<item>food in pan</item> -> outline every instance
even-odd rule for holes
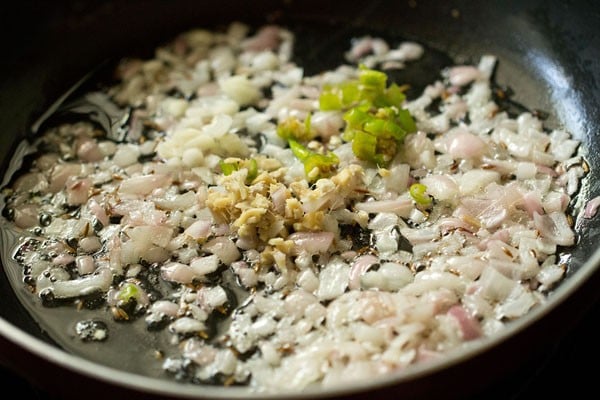
[[[157,362],[174,378],[191,382],[249,386],[259,391],[298,390],[311,385],[332,385],[366,379],[439,358],[502,330],[506,325],[542,305],[568,269],[568,249],[576,243],[571,209],[587,165],[578,151],[579,143],[562,129],[546,129],[538,112],[508,113],[501,104],[506,94],[492,82],[497,58],[485,54],[472,65],[455,65],[444,69],[418,96],[405,96],[411,82],[391,82],[386,73],[417,61],[427,49],[414,42],[389,42],[375,36],[356,37],[338,67],[309,77],[293,59],[294,34],[284,27],[271,25],[254,29],[238,22],[221,31],[193,30],[158,48],[153,59],[123,59],[116,71],[118,81],[85,95],[84,101],[102,105],[112,119],[108,129],[92,117],[48,126],[31,146],[30,160],[5,188],[4,218],[22,235],[13,255],[22,268],[24,282],[45,306],[96,309],[98,317],[75,325],[77,340],[110,343],[111,331],[102,320],[145,321],[149,335],[169,335],[171,348],[160,348]]]

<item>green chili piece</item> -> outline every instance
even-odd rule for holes
[[[338,158],[333,152],[329,152],[326,154],[317,154],[319,153],[312,154],[304,160],[304,166],[305,172],[311,181],[316,180],[322,177],[327,176],[333,171],[335,166],[340,162]]]
[[[352,148],[354,153],[358,158],[363,160],[372,162],[378,165],[384,165],[385,161],[382,155],[377,153],[377,138],[369,133],[362,131],[356,131],[353,138],[352,143]]]
[[[219,165],[222,172],[226,177],[235,171],[239,170],[239,165],[236,163],[228,163],[221,160],[220,162],[219,160]]]
[[[312,139],[314,136],[314,132],[311,130],[310,113],[306,120],[302,123],[298,118],[294,117],[288,117],[283,121],[278,124],[277,129],[277,135],[286,140],[293,139],[303,141]]]
[[[427,189],[425,185],[420,183],[415,183],[410,186],[409,191],[410,195],[417,204],[423,206],[427,207],[427,206],[431,205],[432,201],[431,197],[425,193]]]
[[[409,111],[401,108],[406,99],[404,91],[406,87],[393,83],[386,88],[388,77],[384,72],[368,68],[364,65],[359,65],[358,79],[351,80],[337,84],[324,86],[319,99],[319,108],[324,111],[333,110],[344,112],[343,118],[346,123],[346,128],[342,135],[342,139],[352,143],[353,152],[360,159],[371,162],[384,167],[395,157],[397,149],[407,134],[417,131],[416,124]],[[287,140],[305,142],[313,137],[304,133],[310,131],[310,114],[302,128],[297,120],[285,121],[279,125],[277,131],[279,135]],[[299,143],[294,144],[290,142],[290,146],[295,155],[303,160],[306,169],[308,165],[306,155],[303,159],[298,155],[306,150],[298,150]],[[317,157],[311,160],[316,165],[320,165],[319,170],[323,169],[324,162]]]
[[[319,101],[319,106],[320,110],[327,111],[338,110],[342,109],[342,101],[337,93],[330,89],[331,90],[324,91],[320,94]]]
[[[303,163],[306,174],[310,181],[314,181],[324,176],[328,176],[335,168],[339,161],[338,157],[334,153],[330,152],[326,154],[322,154],[312,151],[291,138],[288,142],[291,149],[296,158],[297,158]]]
[[[118,295],[118,299],[124,302],[128,302],[132,299],[136,299],[139,294],[139,290],[138,290],[137,286],[131,283],[125,283],[121,288],[119,291]]]
[[[375,135],[377,137],[392,137],[398,141],[402,141],[406,135],[406,131],[394,122],[381,119],[374,119],[374,120],[367,122],[364,127],[364,130]]]
[[[409,111],[405,109],[399,109],[397,115],[397,120],[402,127],[407,133],[411,133],[416,131],[417,129],[416,125],[412,116],[411,116]]]
[[[363,125],[368,121],[373,118],[368,113],[363,111],[359,108],[353,108],[346,113],[345,113],[343,118],[347,123],[350,128],[358,129],[362,129]]]
[[[389,122],[382,119],[371,118],[373,119],[371,119],[365,123],[363,129],[367,132],[372,134],[377,137],[378,136],[383,136],[386,132],[386,123]]]
[[[252,158],[252,159],[248,160],[246,167],[248,170],[248,172],[246,180],[247,183],[251,183],[258,175],[258,165],[256,159]]]
[[[361,69],[359,75],[359,82],[367,88],[370,88],[380,92],[386,89],[385,88],[387,80],[387,75],[383,72],[367,68],[362,65],[360,67]]]
[[[388,106],[400,106],[405,101],[406,97],[403,91],[403,89],[393,82],[386,90],[385,95],[385,99]]]
[[[310,150],[303,146],[295,140],[293,139],[289,139],[288,141],[290,148],[295,156],[301,161],[304,161],[310,154]]]
[[[359,87],[358,82],[354,81],[350,81],[339,84],[339,88],[341,92],[341,99],[343,107],[347,107],[351,106],[360,101],[360,91]]]

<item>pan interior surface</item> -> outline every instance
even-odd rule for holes
[[[409,2],[399,5],[377,2],[357,10],[350,4],[346,10],[337,10],[335,2],[325,4],[323,13],[315,13],[321,3],[309,1],[305,4],[266,2],[274,12],[265,13],[275,22],[289,27],[297,34],[296,45],[297,63],[304,66],[307,75],[338,65],[352,38],[367,34],[396,40],[405,39],[418,41],[427,47],[425,59],[395,76],[399,82],[415,82],[414,95],[436,78],[440,70],[454,62],[470,62],[488,52],[498,55],[500,59],[495,78],[498,86],[514,88],[513,106],[545,111],[551,116],[545,123],[550,127],[562,126],[581,142],[590,171],[583,183],[578,199],[578,212],[587,201],[598,195],[599,142],[595,136],[599,126],[598,112],[594,106],[600,96],[596,89],[599,66],[592,50],[580,42],[587,25],[561,36],[561,5],[553,10],[542,2],[531,1],[522,6],[512,2],[490,6],[488,10],[475,9],[467,2],[434,6],[434,2]],[[32,336],[31,340],[53,343],[73,355],[99,364],[98,376],[114,383],[181,397],[199,396],[223,397],[254,396],[245,389],[233,388],[222,391],[217,388],[186,386],[181,390],[180,385],[167,381],[153,350],[167,345],[167,338],[147,334],[143,319],[128,325],[109,321],[112,344],[87,343],[83,346],[73,336],[74,325],[81,319],[94,318],[94,311],[83,311],[74,316],[71,308],[42,308],[23,287],[19,268],[5,258],[0,288],[3,293],[16,293],[19,302],[13,296],[0,308],[1,316]],[[18,116],[4,128],[27,135],[34,120],[69,87],[63,83],[74,82],[103,60],[128,54],[145,34],[138,25],[146,18],[158,18],[160,11],[143,12],[137,2],[122,6],[109,2],[113,8],[87,10],[98,18],[124,7],[123,12],[136,10],[140,13],[132,19],[132,26],[138,29],[116,55],[107,44],[101,45],[97,54],[87,54],[72,67],[68,78],[58,72],[60,82],[53,82],[42,74],[37,79],[45,82],[49,94],[41,95],[30,88],[29,115]],[[559,300],[567,299],[597,268],[597,257],[592,257],[599,229],[598,219],[580,220],[576,228],[579,243],[569,256],[568,280],[551,295],[547,305],[550,311]],[[146,41],[144,47],[149,49],[186,27],[199,25],[184,10],[201,20],[191,2],[182,2],[179,12],[165,10],[163,2],[150,2],[151,6],[185,22],[180,25],[168,21],[162,33],[152,32],[153,41]],[[432,364],[432,371],[457,363],[507,338],[501,337],[483,343],[462,354],[453,354],[448,361]],[[549,312],[538,310],[517,323],[511,333],[517,333]],[[410,381],[411,371],[377,382],[375,386]],[[14,148],[18,139],[2,137],[4,149]],[[264,14],[249,11],[254,24],[263,22]],[[430,373],[426,367],[419,367],[412,372],[414,378]],[[121,379],[110,375],[111,368],[128,372]],[[12,247],[9,238],[3,235],[4,253]],[[491,22],[485,27],[477,22],[478,17]],[[71,46],[78,47],[83,44],[71,38]],[[219,16],[218,23],[225,23],[230,17]],[[100,21],[90,18],[90,24],[97,27]],[[70,29],[77,32],[82,26],[72,25]],[[107,43],[115,44],[117,39],[108,37]],[[61,68],[48,62],[49,70]],[[3,112],[6,97],[0,97]],[[359,383],[356,390],[370,386]],[[581,18],[577,13],[566,20]],[[157,378],[148,380],[136,374]],[[311,393],[318,396],[324,393],[318,390]],[[2,149],[6,166],[7,153]],[[352,15],[363,15],[357,21]],[[83,361],[86,367],[94,367]]]

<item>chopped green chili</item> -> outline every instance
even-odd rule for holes
[[[394,83],[387,87],[387,75],[383,72],[367,68],[361,64],[358,79],[324,87],[319,100],[320,109],[324,111],[335,110],[344,111],[344,119],[346,123],[346,128],[343,136],[344,140],[353,142],[353,150],[357,158],[383,166],[387,165],[394,157],[398,147],[402,142],[407,134],[416,131],[416,125],[408,110],[401,108],[402,104],[405,100],[404,89]],[[297,139],[298,135],[291,136]],[[282,130],[288,130],[285,126]]]
[[[252,159],[248,160],[246,167],[248,170],[248,172],[246,180],[249,182],[253,181],[258,175],[258,165],[256,159],[252,158]]]
[[[226,162],[222,160],[219,163],[220,168],[223,175],[227,176],[236,171],[240,170],[240,168],[246,168],[248,171],[246,178],[246,183],[248,184],[252,182],[258,175],[258,165],[256,160],[253,158],[251,159],[238,161],[236,162]]]
[[[226,177],[235,171],[239,170],[239,165],[236,163],[228,163],[221,160],[219,163],[220,168],[222,172]]]
[[[420,183],[415,183],[410,186],[409,190],[409,194],[418,205],[426,207],[430,206],[432,203],[431,195],[430,197],[426,192],[427,189],[425,185]]]
[[[118,299],[124,302],[125,303],[127,303],[133,299],[137,299],[139,295],[139,290],[137,286],[135,284],[131,283],[125,283],[121,288],[118,293]]]
[[[303,163],[305,172],[310,181],[315,181],[320,178],[325,176],[329,176],[335,168],[339,161],[338,157],[334,153],[330,152],[323,154],[312,151],[293,139],[289,139],[288,143],[295,157],[299,159]]]
[[[300,141],[307,141],[315,137],[315,134],[311,127],[311,114],[308,114],[303,124],[297,117],[292,116],[287,118],[283,121],[278,124],[277,129],[277,135],[286,140],[292,139]]]

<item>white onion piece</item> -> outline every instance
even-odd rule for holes
[[[34,204],[24,204],[14,208],[14,222],[17,227],[25,229],[35,226],[38,222],[38,206]]]
[[[172,282],[183,283],[191,283],[197,275],[196,271],[188,265],[176,262],[171,262],[161,267],[161,275],[162,279]]]
[[[383,55],[383,60],[389,60],[408,61],[417,59],[421,57],[424,52],[423,47],[419,44],[414,42],[402,42],[397,48],[389,51]]]
[[[413,245],[421,243],[430,242],[436,239],[440,236],[440,229],[436,226],[429,227],[416,229],[406,227],[400,229],[401,234]]]
[[[248,250],[255,249],[258,243],[256,238],[254,237],[249,236],[247,237],[241,237],[236,241],[236,245],[239,249],[244,250]]]
[[[347,289],[349,282],[349,274],[350,268],[345,262],[331,262],[321,270],[319,274],[319,284],[317,292],[317,297],[321,300],[326,300],[333,299],[341,295]]]
[[[368,255],[359,256],[353,263],[350,270],[349,277],[349,285],[348,285],[350,289],[360,289],[360,279],[363,274],[373,265],[378,263],[379,259],[373,255],[367,254]]]
[[[529,192],[523,195],[523,206],[530,216],[534,216],[534,213],[543,214],[543,209],[539,193],[533,192]]]
[[[195,319],[187,317],[183,317],[176,320],[170,324],[168,328],[170,332],[181,334],[185,334],[196,333],[204,331],[206,327],[204,323]]]
[[[484,227],[488,229],[496,228],[501,225],[508,216],[508,210],[501,204],[495,202],[481,212],[477,216],[480,224]]]
[[[113,276],[111,271],[107,268],[101,268],[93,275],[86,276],[75,280],[61,281],[54,282],[51,286],[51,292],[55,298],[71,298],[91,294],[97,291],[106,292],[111,286]]]
[[[52,170],[50,176],[48,189],[50,192],[55,193],[64,188],[64,186],[68,178],[73,176],[77,176],[81,173],[82,167],[80,164],[68,163],[62,164],[56,164]]]
[[[232,269],[239,279],[242,285],[247,288],[255,287],[258,282],[258,278],[256,272],[253,268],[250,268],[248,264],[244,261],[239,261],[231,264]]]
[[[437,200],[448,201],[455,199],[459,192],[459,188],[455,180],[450,175],[429,175],[419,181],[426,186],[428,194],[432,196]]]
[[[251,61],[251,65],[254,70],[259,71],[263,71],[276,69],[279,64],[279,58],[271,51],[262,51],[254,56],[254,57]]]
[[[419,296],[431,291],[434,291],[441,288],[449,289],[457,293],[463,293],[465,289],[465,283],[458,277],[450,272],[440,271],[432,271],[426,270],[416,274],[413,282],[410,283],[403,288],[403,292],[409,294]]]
[[[310,255],[326,253],[332,245],[334,237],[333,232],[295,232],[287,238],[295,243],[291,253],[293,255],[299,255],[303,253]]]
[[[383,178],[385,185],[386,190],[397,193],[401,193],[405,191],[408,186],[409,179],[410,167],[408,164],[400,164],[390,168],[388,175]]]
[[[69,254],[64,253],[56,256],[51,262],[55,265],[59,265],[64,266],[69,264],[75,261],[75,257]]]
[[[509,319],[517,318],[527,313],[531,308],[537,304],[537,300],[532,293],[524,289],[524,288],[518,284],[505,300],[503,304],[499,305],[495,310],[498,318],[511,318]]]
[[[196,195],[193,191],[189,191],[182,194],[171,195],[163,196],[155,198],[154,203],[162,209],[173,210],[183,210],[187,209],[191,207],[195,204],[197,200]]]
[[[198,304],[205,306],[209,311],[217,307],[224,305],[228,300],[227,294],[224,289],[220,286],[215,286],[213,287],[204,287],[198,291]]]
[[[197,275],[205,275],[213,272],[217,270],[219,266],[219,258],[215,255],[210,255],[212,256],[198,257],[191,261],[190,266]]]
[[[313,294],[302,289],[297,289],[299,290],[295,290],[286,296],[284,303],[286,313],[291,316],[297,320],[303,317],[305,312],[310,305],[318,302],[317,297],[313,295]]]
[[[288,196],[286,186],[282,185],[275,190],[271,192],[271,200],[273,205],[274,211],[278,214],[283,215],[285,211],[285,205],[287,197]]]
[[[444,234],[454,230],[460,230],[472,233],[476,231],[474,226],[464,221],[463,219],[455,217],[448,217],[440,219],[439,225],[441,233]]]
[[[586,204],[582,215],[583,215],[584,218],[593,218],[596,214],[600,205],[600,196],[597,196],[588,201]]]
[[[220,373],[226,376],[228,376],[234,373],[237,363],[237,357],[235,353],[230,349],[226,348],[217,352],[217,357],[216,355],[215,360],[211,365],[211,369],[214,368],[215,373]]]
[[[565,214],[558,212],[554,212],[547,215],[541,215],[537,213],[533,215],[536,228],[540,231],[541,235],[551,240],[559,245],[566,246],[572,246],[575,242],[575,235],[567,220]]]
[[[449,80],[451,85],[462,86],[466,85],[470,83],[475,80],[480,79],[482,75],[481,71],[477,68],[473,66],[468,66],[458,66],[450,68],[448,74]]]
[[[94,262],[94,258],[91,256],[78,256],[75,260],[75,264],[77,267],[77,272],[81,275],[87,275],[92,273],[96,267]]]
[[[29,172],[17,178],[13,186],[13,190],[16,192],[41,192],[45,191],[48,187],[48,182],[45,177],[43,173],[35,172]]]
[[[497,62],[497,57],[493,55],[482,55],[479,63],[477,67],[481,72],[482,76],[481,77],[488,80],[491,78]]]
[[[491,183],[500,181],[500,175],[497,171],[478,169],[474,169],[467,172],[461,177],[458,183],[461,193],[467,195],[474,194],[481,191]]]
[[[202,366],[207,365],[211,363],[216,359],[217,351],[214,347],[206,345],[202,340],[202,342],[194,338],[191,338],[185,342],[185,345],[183,346],[182,355],[194,361],[195,364]]]
[[[463,101],[456,101],[456,102],[449,104],[444,107],[445,114],[448,118],[455,119],[460,119],[464,117],[468,111],[468,105]]]
[[[242,106],[245,105],[249,105],[257,101],[261,96],[261,92],[246,76],[240,75],[236,75],[219,80],[219,86],[222,92]]]
[[[170,317],[177,317],[180,306],[177,304],[167,300],[158,300],[151,305],[149,311],[151,313],[158,313]]]
[[[565,212],[570,200],[569,196],[564,193],[553,191],[548,192],[542,201],[543,207],[546,213],[559,212]]]
[[[403,265],[391,262],[386,262],[381,265],[377,271],[368,271],[363,274],[360,280],[363,287],[372,288],[376,288],[380,290],[391,291],[396,291],[413,281],[414,276],[410,269]]]
[[[371,213],[392,212],[402,216],[407,216],[414,207],[411,199],[403,197],[393,200],[378,200],[355,203],[355,207],[356,209],[364,212]]]
[[[459,255],[450,257],[446,261],[448,267],[457,272],[461,276],[474,281],[478,278],[486,265],[486,262],[480,259],[475,258],[467,256],[457,256]]]
[[[106,210],[93,198],[89,200],[87,204],[90,211],[103,226],[107,226],[109,223],[109,218],[106,213]]]
[[[88,178],[80,179],[71,177],[68,178],[66,183],[67,203],[70,205],[79,205],[83,204],[87,202],[89,196],[89,192],[92,186],[92,181]]]
[[[478,136],[471,133],[464,129],[460,129],[447,135],[446,143],[446,152],[456,159],[477,158],[482,156],[486,150],[487,146],[485,142]]]
[[[319,279],[311,269],[305,269],[299,273],[297,281],[299,286],[305,290],[311,292],[313,292],[317,290],[319,286]]]
[[[207,220],[198,220],[193,223],[187,228],[185,229],[184,233],[189,236],[196,240],[208,238],[211,232],[212,222]]]
[[[279,27],[270,25],[261,28],[255,35],[247,39],[242,42],[242,47],[246,50],[255,52],[259,52],[267,50],[272,50],[276,48],[279,44],[281,40],[281,31]]]
[[[371,36],[366,36],[359,39],[354,40],[351,47],[350,51],[346,53],[346,59],[353,62],[358,60],[373,51],[374,44],[374,40]]]
[[[447,313],[451,316],[455,318],[458,323],[460,327],[461,335],[465,341],[472,340],[477,338],[482,335],[482,331],[479,322],[472,316],[460,305],[455,305],[450,308]]]
[[[137,242],[140,247],[147,248],[150,243],[163,248],[167,247],[173,235],[173,228],[166,226],[137,226],[125,231],[133,242]]]
[[[478,281],[481,286],[482,294],[488,299],[502,301],[507,297],[518,284],[517,282],[504,276],[491,266],[485,266]]]
[[[231,233],[231,229],[228,223],[222,223],[220,224],[215,225],[212,227],[213,233],[214,235],[219,236],[225,236],[230,234]]]
[[[171,183],[171,179],[168,175],[162,174],[152,174],[150,175],[145,175],[133,177],[123,180],[119,187],[119,192],[127,194],[140,195],[147,195],[157,188],[165,187]]]
[[[532,179],[535,178],[537,172],[537,168],[535,164],[531,162],[519,162],[516,169],[515,174],[518,180]]]
[[[367,226],[369,230],[376,231],[384,231],[389,230],[395,227],[398,223],[399,219],[397,215],[393,213],[384,212],[378,213],[375,217],[370,220]]]
[[[242,257],[237,247],[233,241],[228,237],[217,237],[204,244],[203,249],[210,252],[218,257],[223,263],[228,265]]]
[[[126,167],[132,165],[136,163],[140,155],[140,151],[138,147],[132,145],[120,144],[117,149],[113,156],[113,162],[117,165],[121,167]]]
[[[563,277],[565,273],[565,269],[560,266],[556,265],[549,265],[544,267],[543,267],[537,275],[536,278],[542,285],[541,290],[546,290],[551,288]]]
[[[94,162],[102,160],[104,157],[104,155],[98,146],[98,142],[90,137],[89,139],[80,141],[77,145],[76,153],[78,158],[82,161],[87,162]]]

